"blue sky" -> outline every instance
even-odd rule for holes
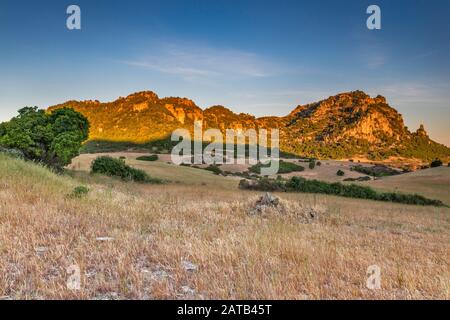
[[[136,91],[153,90],[160,96],[179,96],[191,98],[202,108],[217,104],[224,105],[237,112],[245,112],[257,115],[286,115],[297,105],[319,100],[340,92],[361,89],[372,95],[385,95],[389,103],[403,114],[407,125],[414,131],[423,122],[432,138],[450,146],[450,23],[450,0],[421,1],[335,0],[321,1],[243,1],[233,0],[137,1],[92,0],[24,1],[0,0],[0,120],[6,120],[13,116],[18,108],[28,105],[45,107],[72,99],[95,99],[109,101]],[[82,13],[82,30],[69,31],[66,27],[66,8],[73,3],[79,5]],[[382,15],[382,30],[368,30],[366,26],[366,8],[372,4],[380,5]]]

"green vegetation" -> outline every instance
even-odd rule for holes
[[[205,170],[210,171],[217,175],[222,174],[222,170],[216,165],[209,165],[209,166],[205,168]]]
[[[19,110],[19,115],[13,118],[8,122],[0,124],[0,145],[6,148],[18,150],[22,153],[25,159],[36,161],[60,170],[64,166],[69,164],[74,157],[78,155],[83,142],[88,138],[89,130],[89,124],[86,118],[81,114],[71,109],[58,109],[52,113],[48,113],[35,107],[27,107]]]
[[[389,192],[385,192],[381,193],[376,191],[369,187],[356,185],[355,184],[347,185],[340,183],[331,183],[315,180],[309,180],[299,177],[293,177],[288,180],[263,178],[251,181],[245,180],[241,180],[239,187],[242,189],[246,189],[262,191],[302,192],[307,193],[316,193],[363,199],[401,203],[408,204],[422,205],[445,206],[440,200],[429,199],[417,194],[404,194]]]
[[[344,181],[348,182],[353,181],[369,181],[372,179],[368,176],[361,176],[363,177],[353,178],[347,178],[342,181]]]
[[[357,165],[352,167],[351,170],[368,175],[376,177],[390,176],[395,175],[401,174],[400,172],[396,170],[383,165],[377,165],[370,167],[366,167],[361,165]]]
[[[128,181],[132,181],[144,183],[161,183],[161,180],[149,177],[145,171],[133,168],[127,165],[122,159],[118,159],[108,156],[102,156],[97,158],[92,162],[91,169],[91,173],[97,173],[107,175],[113,177],[118,177],[124,180]]]
[[[299,172],[304,171],[304,167],[303,167],[291,162],[286,162],[280,159],[279,164],[279,168],[278,173],[281,174],[295,172]],[[265,167],[269,167],[271,163],[265,164],[259,163],[249,168],[249,171],[253,173],[261,174],[261,168]]]
[[[336,176],[344,176],[345,174],[345,172],[341,170],[338,170],[336,174],[338,175]]]
[[[443,165],[443,163],[440,159],[436,159],[432,161],[430,165],[431,168],[439,167]]]
[[[115,141],[95,140],[87,141],[83,146],[80,152],[83,153],[107,153],[125,151],[149,152],[154,153],[161,153],[170,152],[177,142],[173,142],[169,139],[161,139],[143,143],[139,143],[123,141]]]
[[[24,156],[23,152],[17,149],[15,149],[5,148],[0,146],[0,153],[8,155],[14,158],[18,158],[23,159],[24,157]]]
[[[72,198],[81,198],[85,196],[89,193],[89,188],[88,188],[84,186],[79,186],[75,187],[69,196]]]
[[[313,159],[311,159],[308,166],[309,166],[309,169],[313,170],[315,168],[316,164],[315,160]]]
[[[143,161],[155,161],[159,159],[158,155],[151,155],[147,156],[140,156],[136,158],[136,160]]]

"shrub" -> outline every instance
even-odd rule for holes
[[[440,159],[436,159],[432,161],[430,165],[431,168],[439,167],[443,165],[443,163]]]
[[[353,178],[347,178],[342,181],[369,181],[372,179],[368,176],[361,176],[363,177]]]
[[[151,155],[147,156],[141,156],[136,158],[136,160],[143,161],[155,161],[159,159],[158,155]]]
[[[23,152],[17,149],[14,149],[4,148],[0,146],[0,153],[6,154],[12,157],[17,158],[23,159],[24,157],[24,156]]]
[[[100,156],[93,161],[91,168],[92,173],[98,173],[103,174],[114,177],[119,177],[123,179],[123,180],[139,182],[156,183],[162,182],[158,179],[149,177],[145,171],[133,168],[125,164],[125,163],[122,159],[118,159],[107,156]]]
[[[309,169],[311,169],[311,170],[315,168],[316,164],[315,160],[311,159],[313,160],[310,160],[309,165]]]
[[[285,185],[283,181],[279,179],[274,180],[270,179],[264,177],[257,180],[250,180],[244,179],[240,180],[239,187],[241,189],[253,190],[258,191],[279,192],[283,192],[287,191]]]
[[[310,180],[300,177],[293,177],[288,180],[262,178],[257,180],[250,181],[242,180],[238,186],[242,189],[246,189],[262,191],[277,191],[294,192],[317,193],[364,199],[402,203],[409,204],[424,205],[445,206],[440,200],[429,199],[417,194],[403,194],[387,192],[385,193],[380,193],[369,187],[352,184],[346,185],[338,182],[334,183],[330,183],[316,180]]]
[[[279,168],[277,173],[280,174],[295,172],[299,172],[304,171],[304,167],[291,162],[286,162],[280,159],[279,164]],[[257,163],[259,164],[253,166],[249,168],[249,171],[254,173],[261,174],[261,168],[265,167],[269,167],[270,164],[265,164]]]
[[[341,170],[338,170],[336,174],[338,175],[336,176],[344,176],[345,174],[345,172]]]
[[[119,158],[123,160],[127,159],[126,158],[125,156],[120,156]]]
[[[316,165],[319,166],[321,166],[321,162],[319,161],[317,161]]]
[[[76,187],[75,187],[69,196],[73,198],[82,198],[82,197],[87,195],[90,189],[84,186],[78,186]]]
[[[216,165],[209,165],[209,166],[205,168],[205,170],[210,171],[217,175],[218,175],[222,173],[222,170]]]

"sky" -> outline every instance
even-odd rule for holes
[[[0,121],[9,120],[22,107],[35,105],[43,108],[70,100],[96,99],[106,102],[137,91],[152,90],[161,97],[176,96],[191,98],[201,109],[214,105],[224,105],[232,110],[257,115],[285,115],[298,105],[317,101],[341,92],[362,90],[373,96],[380,94],[386,97],[389,104],[402,114],[409,129],[415,131],[422,122],[433,140],[450,145],[450,0],[419,1],[409,0],[341,0],[295,1],[212,0],[156,1],[122,0],[42,0],[38,1],[0,0]],[[74,3],[81,8],[81,30],[68,30],[66,8]],[[368,6],[374,4],[381,8],[381,30],[369,30],[366,25]]]

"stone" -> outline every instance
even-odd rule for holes
[[[194,264],[191,262],[183,260],[182,263],[183,266],[186,271],[190,271],[193,272],[198,270],[198,266]]]

